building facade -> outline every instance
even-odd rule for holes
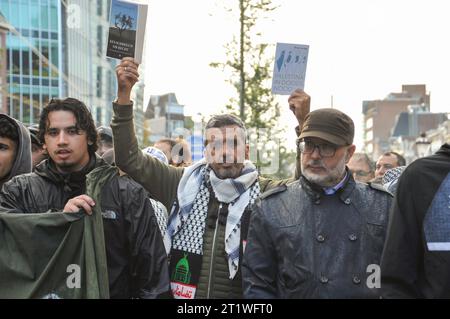
[[[426,136],[430,143],[430,153],[435,153],[443,144],[448,143],[450,144],[450,120],[447,120],[439,125],[437,128],[430,130],[426,132]]]
[[[13,27],[7,36],[7,92],[6,105],[7,113],[26,124],[37,123],[41,108],[53,97],[74,97],[84,102],[89,108],[97,125],[109,125],[112,115],[111,103],[116,95],[116,84],[115,67],[119,61],[106,57],[106,48],[111,0],[0,0],[0,10],[9,25]],[[142,109],[144,88],[142,83],[134,91],[135,104]],[[142,65],[139,70],[144,73]]]
[[[184,129],[184,105],[180,105],[177,100],[175,93],[169,93],[162,95],[151,95],[145,114],[146,119],[148,119],[148,124],[150,132],[149,138],[149,142],[153,143],[162,138],[169,137],[176,137],[176,132]]]
[[[62,78],[63,73],[62,54],[61,7],[61,2],[57,0],[1,0],[0,5],[0,10],[9,26],[10,31],[7,36],[6,42],[7,52],[7,88],[6,109],[8,114],[26,124],[37,123],[42,105],[48,102],[50,98],[64,95]]]
[[[392,135],[392,131],[398,117],[403,112],[408,112],[408,106],[413,105],[419,105],[429,112],[430,108],[430,95],[426,93],[426,85],[402,85],[402,93],[390,93],[384,100],[363,101],[362,107],[364,120],[363,127],[364,151],[369,154],[372,154],[372,159],[375,160],[384,153],[390,150],[390,139]]]
[[[6,20],[0,11],[0,112],[6,113],[8,112],[7,107],[7,103],[6,99],[7,95],[7,60],[6,37],[9,30],[9,26],[6,21]]]
[[[116,81],[115,76],[115,67],[118,61],[106,57],[107,36],[109,25],[109,15],[111,0],[66,0],[62,13],[63,18],[64,48],[65,65],[67,72],[67,79],[64,83],[67,95],[83,101],[90,107],[94,119],[97,125],[108,125],[111,119],[112,113],[110,105],[115,96]]]

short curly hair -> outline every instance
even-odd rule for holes
[[[12,122],[2,115],[0,118],[0,137],[12,139],[10,140],[14,141],[18,146],[19,142],[19,136],[17,128]]]
[[[39,129],[39,138],[41,141],[45,141],[44,136],[47,131],[47,127],[49,123],[48,118],[49,113],[55,111],[68,111],[73,113],[76,119],[76,127],[78,130],[82,130],[86,132],[88,141],[93,143],[88,145],[88,149],[91,154],[94,154],[98,148],[97,143],[97,131],[92,116],[90,112],[84,103],[74,98],[57,99],[53,98],[49,102],[43,109],[40,116]]]

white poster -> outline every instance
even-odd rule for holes
[[[274,94],[289,95],[297,88],[304,89],[306,70],[309,49],[308,45],[295,44],[277,43],[275,58],[272,86],[272,91]]]

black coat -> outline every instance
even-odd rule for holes
[[[251,219],[247,245],[243,263],[243,274],[244,296],[248,298],[374,298],[379,296],[379,289],[369,289],[366,282],[373,269],[368,272],[368,266],[372,264],[379,265],[387,226],[388,212],[392,197],[388,192],[366,184],[358,183],[349,174],[345,186],[334,195],[326,196],[312,185],[302,176],[298,181],[263,194]]]
[[[110,298],[153,298],[169,291],[169,279],[166,254],[152,205],[148,198],[148,193],[138,184],[128,177],[116,175],[101,191],[101,206],[103,220],[110,293]],[[90,161],[83,171],[66,175],[59,174],[51,160],[47,160],[38,165],[34,173],[18,176],[5,184],[0,196],[0,212],[15,213],[41,213],[55,211],[62,211],[68,200],[74,197],[85,193],[85,176],[96,167],[107,164],[97,157],[92,156]]]
[[[399,179],[395,202],[392,213],[381,265],[381,280],[383,298],[450,298],[450,145],[445,143],[436,154],[416,160],[407,167]]]

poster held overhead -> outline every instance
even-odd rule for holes
[[[278,43],[277,42],[272,83],[272,93],[276,94],[287,95],[291,94],[296,88],[304,89],[306,71],[309,49],[309,45]]]
[[[147,16],[148,5],[129,0],[112,0],[111,4],[109,33],[108,34],[107,52],[106,55],[112,58],[121,59],[124,57],[133,57],[138,63],[142,62],[143,49]]]

